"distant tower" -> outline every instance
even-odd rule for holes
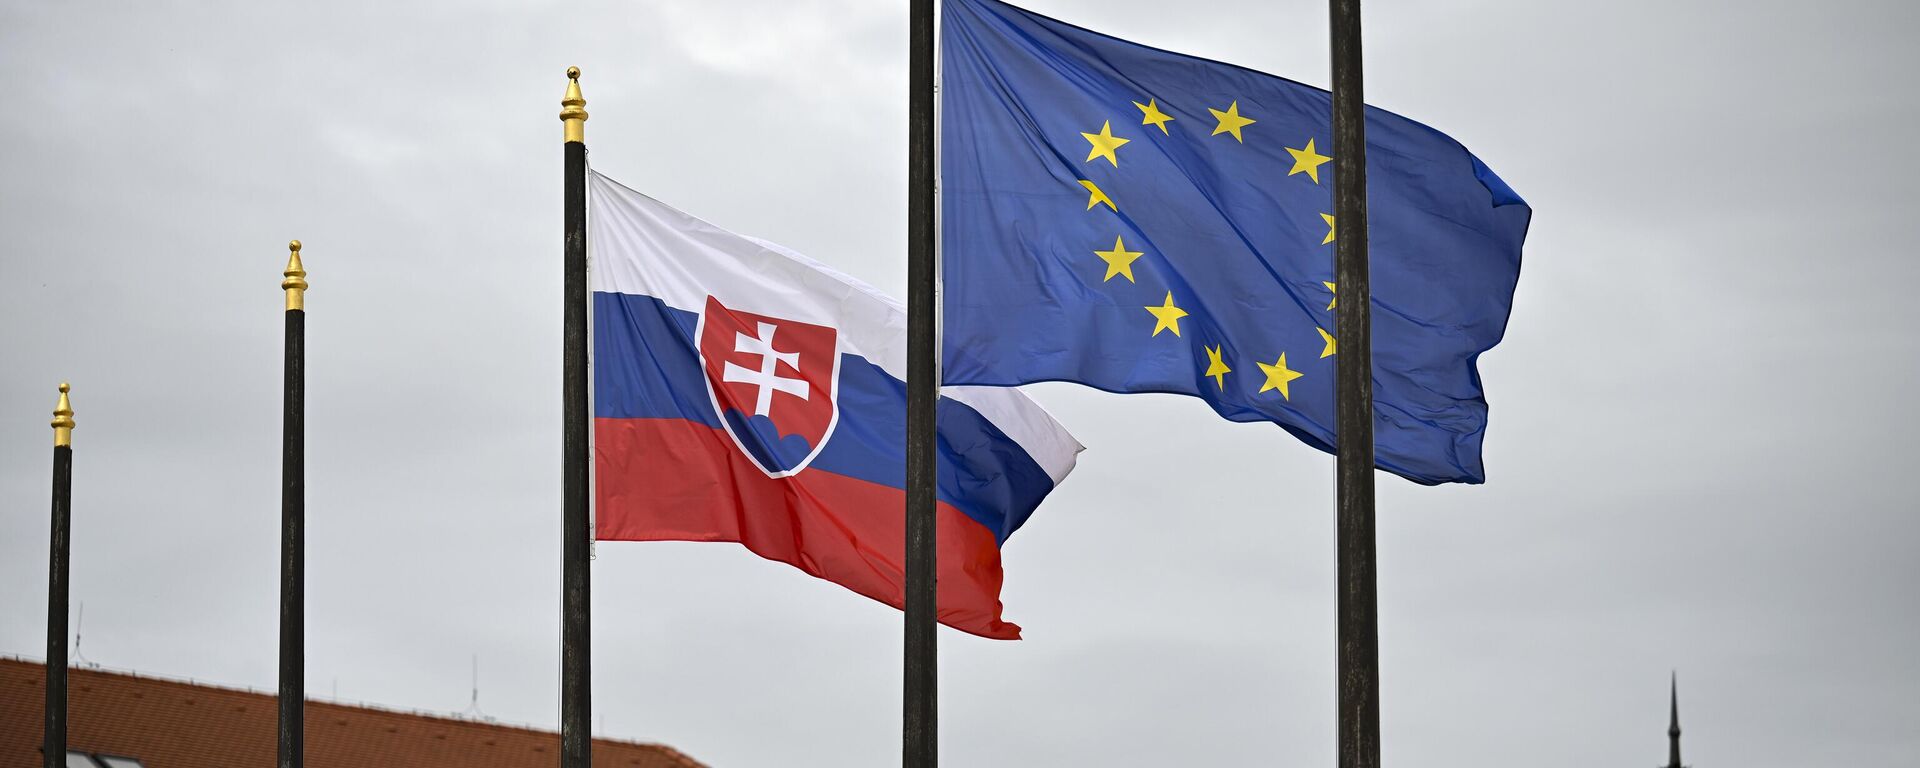
[[[1670,752],[1669,763],[1663,768],[1686,768],[1681,761],[1680,741],[1681,729],[1678,716],[1677,693],[1677,672],[1671,681],[1671,718],[1668,733],[1670,740]]]

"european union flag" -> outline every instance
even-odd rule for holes
[[[1335,451],[1333,322],[1339,306],[1333,255],[1340,227],[1333,214],[1330,93],[1270,75],[1114,39],[992,0],[947,0],[942,3],[941,170],[944,380],[948,384],[1011,385],[1050,380],[1071,381],[1113,392],[1163,392],[1198,396],[1231,421],[1273,421],[1316,448]],[[1420,483],[1484,482],[1481,447],[1488,411],[1475,361],[1505,333],[1531,209],[1461,144],[1422,124],[1370,107],[1366,113],[1377,465]]]

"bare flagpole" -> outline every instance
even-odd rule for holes
[[[1336,750],[1338,768],[1376,768],[1380,765],[1379,686],[1374,468],[1374,413],[1371,381],[1370,304],[1360,0],[1330,0],[1332,71],[1335,217],[1340,229],[1336,242],[1336,279],[1342,299],[1337,316],[1336,400],[1338,445],[1337,534],[1338,685]]]
[[[277,767],[282,768],[302,768],[304,751],[304,293],[309,287],[300,255],[302,244],[297,240],[289,242],[289,257],[281,286],[285,293],[285,319],[283,412],[282,532],[280,593]]]
[[[45,702],[43,725],[43,768],[66,768],[68,684],[68,652],[67,641],[69,595],[72,449],[71,437],[75,424],[69,396],[70,385],[63,381],[59,386],[60,393],[51,425],[54,431],[47,635]]]
[[[934,768],[937,764],[937,599],[935,463],[938,354],[936,335],[936,262],[934,108],[934,0],[913,0],[910,13],[908,220],[908,302],[907,399],[903,732],[903,765],[909,768]]]

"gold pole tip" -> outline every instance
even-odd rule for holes
[[[564,123],[564,142],[584,142],[584,122],[589,118],[585,107],[586,103],[578,81],[580,72],[578,67],[569,67],[567,73],[569,81],[561,103],[563,107],[558,116]]]
[[[73,417],[73,412],[68,393],[71,385],[63,381],[59,386],[60,395],[54,411],[54,418],[50,423],[54,431],[55,447],[71,447],[71,434],[75,424]]]
[[[299,240],[291,240],[289,244],[289,258],[283,274],[285,278],[280,286],[285,292],[285,305],[287,310],[304,310],[303,294],[309,287],[300,254],[302,246]]]

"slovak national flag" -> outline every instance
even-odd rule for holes
[[[594,173],[589,178],[589,246],[591,255],[596,533],[599,540],[737,541],[752,551],[896,607],[903,605],[906,321],[903,307],[877,290],[782,247],[719,229]],[[1001,546],[1073,467],[1081,446],[1041,408],[1015,389],[945,387],[938,405],[938,619],[956,629],[991,638],[1018,639],[1019,627],[1001,620]]]

